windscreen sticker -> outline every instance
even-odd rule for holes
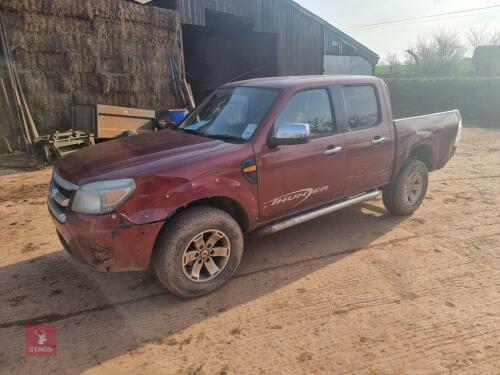
[[[242,138],[246,139],[246,140],[250,138],[253,134],[255,131],[257,127],[257,124],[249,124],[244,131],[242,135]]]
[[[210,121],[204,120],[201,121],[187,126],[186,125],[186,129],[197,130],[199,129],[208,123]]]

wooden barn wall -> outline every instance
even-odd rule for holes
[[[326,55],[338,55],[342,53],[342,38],[338,35],[339,34],[331,31],[331,30],[324,28],[324,51]],[[334,42],[338,44],[335,48],[333,44]]]
[[[281,0],[200,0],[179,0],[178,10],[180,14],[181,22],[183,23],[201,26],[205,26],[205,9],[208,9],[231,14],[246,17],[252,17],[255,21],[255,26],[254,30],[258,32],[265,32],[278,33],[279,29],[277,25],[278,15],[281,3]]]
[[[300,12],[286,5],[282,5],[279,20],[279,25],[280,31],[279,42],[278,69],[281,75],[323,74],[323,28],[319,23]]]
[[[282,0],[179,0],[179,10],[182,23],[205,26],[205,8],[244,17],[252,17],[255,21],[254,30],[258,32],[266,32],[279,34],[278,54],[279,58],[279,75],[308,74],[322,74],[323,54],[339,54],[361,56],[368,60],[372,65],[376,65],[378,58],[375,54],[351,38],[322,21],[308,14],[288,1]],[[339,48],[333,48],[332,43],[335,39],[339,44]]]

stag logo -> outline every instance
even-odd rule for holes
[[[56,336],[56,326],[53,324],[45,324],[41,325],[29,325],[25,326],[25,356],[55,356],[57,351]]]
[[[40,345],[44,345],[47,341],[46,332],[43,330],[37,330],[39,331],[35,331],[35,333],[38,337],[38,344]]]
[[[269,201],[264,204],[265,207],[271,207],[287,203],[293,202],[293,207],[299,206],[301,204],[313,195],[324,192],[328,190],[329,186],[324,186],[317,188],[307,188],[292,192],[273,199]]]

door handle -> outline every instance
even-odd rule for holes
[[[378,145],[384,143],[386,140],[386,138],[384,137],[377,136],[372,139],[372,144],[374,145]]]
[[[328,147],[324,152],[324,154],[329,156],[334,155],[338,153],[342,150],[342,147],[340,146],[328,146]]]

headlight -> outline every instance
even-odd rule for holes
[[[111,180],[95,182],[83,185],[77,191],[71,207],[72,211],[84,214],[104,214],[112,212],[128,199],[134,191],[136,187],[134,180],[130,179],[120,179],[118,180]]]

